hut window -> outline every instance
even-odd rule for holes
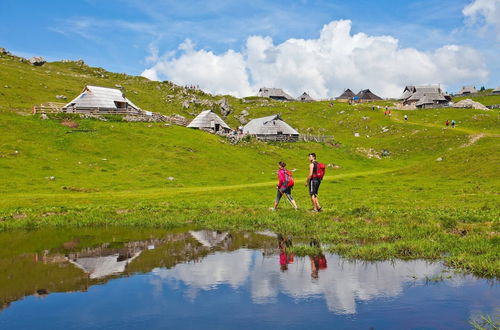
[[[283,135],[283,132],[282,131],[278,131],[277,134],[278,135]]]
[[[115,101],[114,103],[115,103],[116,108],[126,108],[126,102]]]

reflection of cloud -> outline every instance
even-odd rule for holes
[[[250,271],[250,267],[252,260],[253,251],[242,249],[229,253],[221,253],[210,255],[199,262],[179,264],[172,269],[165,269],[155,268],[152,273],[164,279],[182,281],[187,285],[198,289],[209,290],[220,284],[229,284],[232,288],[237,288],[243,285],[247,278]]]
[[[412,281],[414,277],[421,280],[441,273],[443,266],[438,263],[429,263],[421,260],[411,261],[390,261],[373,263],[361,262],[348,262],[335,255],[327,255],[328,263],[328,269],[320,270],[318,279],[312,280],[310,263],[308,258],[295,258],[295,263],[289,265],[288,271],[280,272],[278,256],[264,257],[260,252],[243,249],[229,253],[219,253],[208,256],[199,262],[195,263],[180,264],[172,269],[156,269],[152,272],[168,283],[175,283],[182,282],[189,287],[187,294],[190,298],[194,299],[198,290],[211,290],[222,284],[228,284],[234,288],[239,288],[248,284],[254,304],[274,302],[280,292],[296,299],[302,299],[317,296],[323,296],[330,310],[338,313],[347,314],[356,313],[356,300],[368,301],[378,297],[396,297],[402,293],[405,283]],[[460,282],[454,282],[455,286]]]

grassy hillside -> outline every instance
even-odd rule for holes
[[[499,110],[439,109],[396,111],[389,117],[370,104],[353,106],[336,102],[284,103],[255,98],[239,99],[227,96],[233,112],[225,119],[232,127],[239,125],[236,117],[245,109],[252,118],[279,113],[303,134],[335,135],[335,143],[264,143],[253,140],[232,146],[225,138],[195,130],[158,123],[127,123],[116,119],[105,122],[65,115],[43,120],[38,116],[27,115],[34,104],[57,100],[54,95],[76,96],[86,84],[109,86],[121,85],[131,100],[142,108],[166,114],[178,113],[190,118],[222,98],[182,88],[167,82],[152,82],[143,78],[111,73],[74,62],[56,62],[34,67],[13,56],[1,55],[0,60],[0,200],[0,229],[105,225],[152,227],[193,227],[241,230],[267,229],[307,237],[316,237],[331,245],[331,249],[347,256],[369,259],[400,258],[444,258],[450,265],[484,275],[499,276],[500,182],[498,177],[500,124]],[[269,212],[275,195],[276,162],[285,160],[291,169],[297,169],[294,195],[301,209],[296,212],[284,203],[280,212]],[[304,182],[307,168],[307,153],[315,151],[322,162],[330,165],[320,191],[320,198],[325,211],[319,214],[308,212],[309,202]],[[63,118],[79,124],[77,131],[62,125]],[[444,127],[445,119],[455,119],[458,124],[454,129]],[[194,98],[198,99],[185,109],[181,104]],[[390,152],[389,157],[381,157],[382,149]]]
[[[475,94],[470,96],[463,96],[453,97],[453,102],[458,102],[465,99],[471,99],[474,101],[479,102],[486,106],[496,105],[500,105],[500,95],[492,95],[492,93],[493,89],[486,89]]]

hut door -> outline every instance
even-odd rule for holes
[[[215,124],[215,131],[219,131],[220,129],[220,124]]]

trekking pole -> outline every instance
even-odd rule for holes
[[[295,208],[290,199],[289,198],[289,197],[286,193],[285,195],[286,199],[293,208]],[[283,196],[284,193],[279,190],[279,188],[277,188],[278,190],[281,194]]]

